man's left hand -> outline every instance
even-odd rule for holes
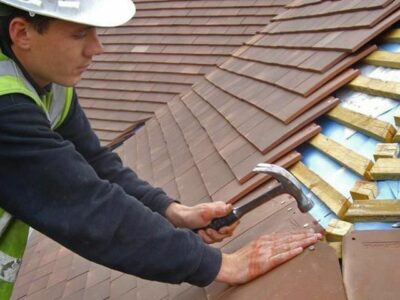
[[[227,204],[219,200],[218,202],[204,203],[191,207],[176,203],[172,203],[166,210],[166,216],[169,221],[177,227],[193,229],[199,229],[198,233],[204,242],[211,244],[212,243],[219,242],[226,238],[231,236],[239,223],[238,221],[228,226],[223,227],[217,231],[210,228],[204,228],[214,219],[228,215],[232,210],[232,204]]]

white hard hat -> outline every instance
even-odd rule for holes
[[[97,27],[112,27],[122,25],[132,18],[135,13],[135,6],[132,0],[0,0],[1,3],[29,12],[33,15],[36,14],[64,20],[76,23],[85,24]]]

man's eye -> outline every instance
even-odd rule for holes
[[[87,33],[87,31],[84,31],[76,33],[73,35],[74,38],[79,39],[86,37]]]

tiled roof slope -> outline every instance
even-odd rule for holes
[[[231,57],[185,92],[163,101],[150,120],[117,150],[126,165],[133,167],[142,177],[163,188],[172,196],[189,205],[207,201],[246,201],[261,194],[270,186],[265,175],[250,173],[257,162],[273,162],[287,167],[300,159],[300,154],[294,150],[301,143],[318,133],[321,128],[312,121],[338,104],[338,100],[328,96],[359,73],[348,67],[376,48],[365,44],[399,19],[398,1],[293,1],[288,11],[289,19],[279,20],[280,16],[242,47],[236,50]],[[211,286],[205,290],[186,285],[176,286],[149,282],[116,272],[90,263],[35,232],[26,254],[13,299],[165,299],[239,299],[276,282],[286,274],[293,275],[300,269],[308,269],[298,261],[316,263],[314,279],[319,280],[324,291],[342,291],[342,285],[332,252],[318,246],[315,253],[319,258],[311,258],[308,252],[288,266],[241,287],[226,290],[226,286]],[[254,210],[243,218],[233,237],[215,246],[234,252],[242,243],[271,230],[283,230],[315,225],[310,215],[297,212],[294,201],[283,195]],[[352,18],[338,25],[341,29],[335,30],[326,20],[326,29],[315,28],[314,21],[323,24],[326,17],[335,22],[345,10],[355,14],[368,11],[376,17],[369,19],[370,25]],[[305,32],[283,33],[268,32],[288,21],[314,19],[309,26],[298,27]],[[326,298],[314,286],[307,291],[313,295],[314,299]],[[212,1],[175,1],[182,5],[208,3]],[[270,75],[283,75],[291,84]],[[301,78],[308,82],[304,89],[297,89],[302,83]],[[95,93],[109,95],[110,91],[100,89]],[[160,8],[174,1],[159,1]],[[153,1],[142,1],[139,5],[154,5]],[[167,22],[168,17],[150,21]],[[131,63],[123,59],[120,68]],[[130,93],[120,90],[121,94],[129,98]],[[95,91],[87,89],[88,96]],[[105,60],[104,66],[113,65]],[[338,47],[333,47],[337,37]],[[239,3],[232,0],[223,3]],[[288,282],[295,277],[286,277]],[[256,5],[261,1],[251,1]],[[140,63],[141,68],[148,63]],[[328,276],[326,270],[333,271]],[[264,294],[272,299],[280,299]],[[325,268],[328,261],[331,267]]]
[[[234,52],[232,57],[203,79],[196,83],[191,91],[170,101],[166,107],[157,111],[155,119],[151,120],[123,147],[129,156],[135,146],[137,154],[130,159],[138,173],[155,184],[159,184],[177,198],[192,203],[207,200],[235,201],[265,180],[259,175],[252,177],[251,169],[260,161],[273,162],[319,131],[316,127],[304,127],[337,104],[337,100],[327,96],[356,76],[358,72],[347,68],[373,51],[376,46],[366,46],[360,50],[350,48],[346,50],[292,48],[284,46],[270,45],[266,42],[270,37],[279,36],[277,29],[293,19],[282,21],[278,16],[276,21],[266,27],[246,45]],[[320,23],[324,23],[324,18],[331,20],[339,19],[338,15],[346,13],[357,15],[366,11],[374,15],[366,29],[372,38],[382,31],[382,25],[376,19],[386,23],[399,19],[399,1],[363,2],[365,6],[360,6],[360,1],[355,1],[341,9],[333,9],[341,1],[327,1],[322,3],[292,8],[285,13],[301,10],[315,11]],[[331,21],[327,22],[327,31],[320,32],[314,43],[320,43],[333,33],[337,36],[352,33],[354,45],[362,42],[358,40],[359,20],[351,18],[345,23],[347,29],[331,30]],[[143,144],[143,135],[150,137],[155,127],[159,128],[157,144]],[[330,68],[318,67],[314,70],[300,66],[308,60],[321,61]],[[183,197],[185,188],[191,191],[191,186],[197,186],[199,194],[189,193],[188,198]],[[147,175],[161,176],[160,167],[169,177],[158,179]],[[273,63],[266,61],[274,59],[277,50],[281,51]],[[161,156],[159,149],[163,149],[165,153]],[[338,27],[345,27],[339,20]],[[310,33],[315,29],[310,24]],[[308,19],[305,17],[297,20],[303,21]],[[164,146],[160,145],[162,137]],[[134,165],[136,159],[140,164]]]
[[[103,144],[117,143],[137,125],[151,117],[154,111],[177,95],[188,91],[192,85],[209,72],[218,64],[222,63],[229,55],[269,22],[271,18],[284,11],[284,6],[291,0],[204,0],[148,1],[135,1],[137,8],[136,16],[128,23],[122,27],[98,30],[105,47],[105,53],[96,58],[78,86],[78,95],[94,129],[99,136]]]
[[[37,232],[34,232],[29,242],[13,295],[11,299],[43,300],[63,299],[74,300],[99,300],[103,299],[118,300],[182,300],[231,299],[226,297],[219,298],[227,289],[226,285],[212,285],[205,289],[194,287],[187,284],[175,285],[152,282],[118,272],[87,261]],[[313,219],[307,214],[302,214],[297,210],[295,202],[286,195],[282,195],[243,217],[241,225],[238,229],[235,237],[227,240],[217,246],[222,247],[228,252],[242,245],[260,234],[301,228],[306,224],[319,230],[318,226],[313,223]],[[312,288],[308,289],[308,295],[314,297],[308,299],[319,299],[324,295],[330,295],[334,290],[339,300],[343,292],[342,283],[340,277],[339,265],[332,250],[321,244],[315,251],[306,253],[286,266],[284,272],[271,272],[268,276],[264,276],[252,283],[252,287],[270,285],[277,281],[281,281],[282,275],[288,279],[299,280],[299,270],[306,270],[309,262],[313,261],[314,268],[311,274],[312,282],[318,284],[319,289]],[[245,292],[242,288],[228,290],[232,299],[242,299],[237,297]],[[306,274],[302,277],[305,284],[309,279]]]

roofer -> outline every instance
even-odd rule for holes
[[[41,232],[87,259],[117,270],[152,280],[174,283],[186,282],[203,287],[215,280],[235,284],[247,282],[301,252],[303,248],[316,242],[319,235],[309,232],[302,232],[264,236],[232,254],[225,254],[206,244],[218,241],[232,234],[236,224],[219,230],[199,230],[197,234],[187,229],[203,228],[212,219],[230,213],[231,206],[220,202],[189,207],[173,201],[161,190],[139,179],[133,171],[123,167],[119,157],[100,144],[79,104],[73,87],[96,55],[103,51],[94,27],[111,27],[125,23],[134,15],[135,7],[131,0],[0,0],[1,42],[0,65],[0,205],[0,234],[0,299],[6,299],[10,296],[28,236],[28,225]]]

